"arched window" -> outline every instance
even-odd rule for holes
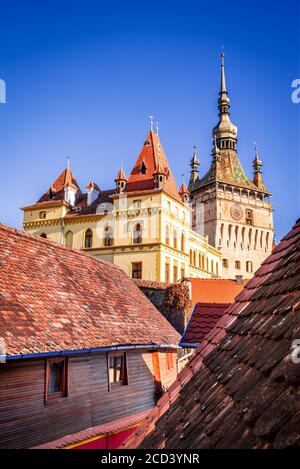
[[[113,232],[111,227],[107,225],[104,229],[104,246],[112,246],[113,242]]]
[[[212,259],[211,262],[211,273],[214,273],[214,263]]]
[[[88,229],[85,234],[85,238],[84,243],[85,248],[91,248],[92,246],[93,238],[93,234],[91,229]]]
[[[268,231],[266,234],[266,244],[265,249],[266,251],[269,250],[269,244],[270,234]]]
[[[196,253],[194,250],[193,255],[193,265],[196,266]]]
[[[165,228],[165,241],[166,245],[170,245],[170,227],[168,223]]]
[[[181,251],[184,252],[185,252],[185,236],[183,232],[182,231],[181,240]]]
[[[219,265],[217,261],[216,266],[216,274],[218,277],[219,273]]]
[[[68,231],[65,235],[65,245],[68,247],[72,247],[73,245],[73,235],[72,231]]]
[[[134,244],[138,244],[142,243],[142,228],[140,223],[137,223],[134,228],[133,239]]]
[[[190,265],[194,264],[193,263],[193,252],[194,251],[190,250]]]
[[[41,236],[39,237],[46,238],[47,238],[47,235],[44,233],[43,233],[39,235]]]
[[[178,243],[177,245],[178,237],[177,231],[178,230],[174,229],[173,234],[173,246],[176,250],[177,248],[177,247]]]

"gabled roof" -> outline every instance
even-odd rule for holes
[[[240,284],[236,280],[228,279],[214,279],[190,278],[189,281],[191,282],[192,304],[201,303],[222,303],[220,304],[229,303],[233,303],[236,296],[242,291],[244,287],[248,280],[243,280]]]
[[[207,303],[197,303],[194,308],[186,328],[183,334],[182,338],[180,342],[182,346],[186,346],[182,344],[190,344],[194,346],[200,346],[205,337],[215,326],[216,324],[221,318],[226,310],[229,306],[229,304]]]
[[[178,344],[179,336],[169,323],[121,269],[102,260],[95,259],[79,251],[65,247],[57,243],[10,228],[0,224],[0,336],[5,342],[7,355],[34,354],[44,352],[83,350],[118,345]]]
[[[147,420],[123,446],[130,448],[138,447],[147,448],[271,448],[300,447],[300,418],[299,403],[300,381],[300,365],[292,361],[293,341],[300,338],[300,219],[291,232],[285,237],[263,264],[206,338],[194,357],[178,376],[177,380],[160,399],[155,409],[149,413]]]
[[[70,168],[68,166],[57,178],[52,184],[49,188],[38,201],[37,203],[43,202],[49,200],[59,200],[64,201],[64,191],[65,187],[72,187],[80,193],[81,191],[79,186],[76,181]]]
[[[153,131],[151,129],[145,141],[142,149],[136,161],[128,180],[126,187],[125,192],[133,192],[154,189],[154,180],[153,175],[158,166],[163,169],[166,176],[165,190],[174,197],[179,200],[180,200],[177,187],[163,148],[158,135]],[[142,167],[146,168],[145,174],[142,173]]]

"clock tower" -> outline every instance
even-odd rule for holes
[[[219,116],[219,121],[212,133],[213,138],[212,159],[209,171],[201,177],[199,173],[198,158],[195,165],[195,153],[191,161],[192,171],[189,188],[193,210],[192,228],[202,235],[208,236],[209,243],[221,251],[223,258],[223,278],[234,278],[238,275],[242,275],[246,279],[251,277],[265,259],[271,253],[273,244],[273,211],[271,205],[271,196],[264,183],[262,175],[262,164],[256,148],[253,164],[254,171],[253,180],[249,179],[245,173],[237,153],[237,127],[230,121],[230,101],[227,90],[225,78],[224,51],[221,57],[221,83],[218,102]]]

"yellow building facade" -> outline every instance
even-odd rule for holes
[[[189,191],[183,183],[179,192],[157,133],[151,129],[127,181],[123,169],[117,175],[114,189],[103,191],[94,183],[89,183],[86,188],[86,192],[82,192],[68,166],[36,203],[23,208],[24,214],[23,226],[26,231],[86,252],[95,257],[99,257],[120,267],[131,277],[154,281],[175,282],[184,277],[199,277],[206,278],[222,276],[222,257],[219,250],[209,245],[207,237],[203,237],[191,229],[192,211],[189,202]]]

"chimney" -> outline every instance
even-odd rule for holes
[[[238,284],[242,284],[243,280],[243,275],[236,275],[235,278],[236,283]]]
[[[90,181],[86,187],[87,191],[87,205],[89,206],[96,200],[99,195],[100,191],[100,189],[96,183],[91,182]]]

